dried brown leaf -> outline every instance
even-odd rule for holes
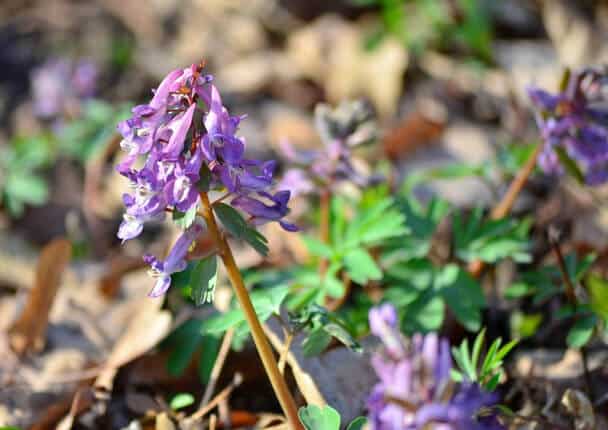
[[[55,298],[60,285],[61,277],[71,257],[72,245],[67,239],[59,238],[46,245],[41,254],[37,266],[34,286],[31,290],[23,312],[9,330],[9,342],[12,348],[17,354],[22,355],[30,351],[38,352],[42,350],[45,344],[46,330],[48,325],[49,315]]]

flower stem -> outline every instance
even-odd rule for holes
[[[518,172],[516,176],[511,183],[507,191],[499,203],[492,209],[490,216],[491,219],[495,220],[503,218],[508,215],[512,208],[517,197],[523,188],[533,171],[540,153],[543,147],[543,143],[539,143],[534,150],[524,165]],[[480,260],[474,260],[469,265],[468,270],[471,275],[476,278],[480,276],[485,264]]]
[[[216,241],[219,253],[235,292],[237,298],[250,328],[253,340],[273,389],[288,421],[290,429],[303,430],[298,418],[297,407],[284,379],[279,370],[272,351],[253,306],[232,252],[225,238],[219,231],[207,193],[200,193],[202,204],[202,212],[211,235]]]
[[[328,187],[327,189],[322,190],[320,197],[320,240],[325,244],[329,244],[330,240],[330,213],[331,193]],[[322,258],[319,264],[319,272],[321,279],[323,279],[327,270],[329,262],[328,262],[327,258]]]

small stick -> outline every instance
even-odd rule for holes
[[[576,292],[575,287],[568,273],[564,257],[563,256],[559,242],[559,233],[554,227],[550,226],[548,233],[548,237],[553,251],[555,255],[562,278],[566,287],[566,296],[569,302],[573,305],[577,304]]]
[[[225,333],[212,369],[208,383],[200,403],[200,409],[209,402],[214,391],[227,356],[228,355],[234,334],[234,329],[230,328]]]
[[[242,377],[240,373],[236,373],[234,378],[232,382],[219,393],[208,403],[202,408],[189,417],[189,421],[197,421],[201,420],[204,416],[230,395],[235,388],[239,386],[242,382]]]
[[[284,329],[285,333],[284,344],[283,350],[281,351],[280,358],[278,363],[278,367],[281,374],[284,375],[284,371],[288,354],[292,343],[294,339],[294,333]]]
[[[330,240],[330,215],[331,193],[328,188],[321,192],[320,199],[320,239],[325,244],[329,244]],[[328,268],[329,261],[323,257],[319,263],[319,272],[321,279],[323,279]]]
[[[490,213],[490,219],[495,220],[503,218],[509,214],[518,196],[532,173],[537,162],[538,157],[544,146],[543,143],[538,144],[529,158],[519,171],[511,183],[507,191],[501,200]],[[469,263],[468,270],[471,275],[476,278],[480,276],[485,264],[480,260],[476,260]]]

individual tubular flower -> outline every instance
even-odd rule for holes
[[[567,76],[563,90],[556,94],[551,94],[541,89],[533,87],[528,88],[528,96],[537,110],[536,119],[545,145],[538,158],[538,165],[544,172],[552,174],[561,174],[564,170],[560,162],[560,151],[575,161],[581,170],[586,183],[590,185],[598,185],[608,181],[608,125],[607,117],[608,113],[602,103],[606,102],[603,90],[606,82],[606,75],[598,70],[586,69]]]
[[[309,193],[317,189],[314,184],[332,187],[338,182],[345,180],[351,181],[358,185],[364,185],[372,181],[356,170],[352,163],[352,148],[371,141],[375,140],[375,127],[372,121],[372,113],[366,104],[360,101],[341,103],[338,107],[332,110],[329,106],[322,104],[317,105],[315,112],[315,125],[324,145],[323,149],[302,151],[295,148],[287,141],[281,142],[281,151],[287,160],[298,167],[287,170],[281,183],[285,186],[289,185],[294,193]]]
[[[477,416],[480,411],[495,404],[497,400],[493,394],[483,392],[477,384],[467,383],[457,386],[450,380],[451,360],[448,340],[439,338],[436,333],[430,333],[424,336],[418,334],[408,341],[399,333],[397,314],[393,306],[388,303],[371,309],[369,315],[370,328],[373,334],[381,339],[383,346],[382,350],[374,354],[371,362],[379,380],[368,399],[369,418],[372,430],[422,430],[428,428],[447,430],[491,430],[503,428],[494,415]]]
[[[190,247],[203,230],[202,225],[197,222],[184,231],[173,246],[167,257],[164,261],[160,261],[155,257],[148,254],[144,256],[144,261],[151,266],[151,275],[158,280],[149,294],[150,297],[157,297],[162,295],[169,289],[171,282],[171,274],[182,271],[187,267],[186,256]]]
[[[132,108],[132,117],[120,123],[117,127],[123,138],[120,147],[128,153],[117,166],[117,171],[130,180],[134,191],[124,195],[125,213],[117,235],[124,241],[137,237],[148,222],[163,220],[167,212],[179,213],[196,212],[200,203],[199,192],[228,191],[221,200],[229,201],[233,207],[249,215],[249,223],[253,226],[276,220],[287,231],[294,231],[296,227],[283,219],[288,213],[289,191],[272,191],[273,175],[276,163],[271,161],[244,159],[245,139],[237,135],[239,122],[245,118],[231,116],[222,102],[218,89],[213,85],[211,76],[202,74],[202,65],[194,65],[188,68],[171,71],[161,82],[149,103]],[[202,231],[200,218],[192,217],[196,221],[187,228],[163,262],[149,255],[145,257],[158,281],[151,293],[152,297],[162,295],[170,286],[172,274],[186,269],[185,257],[191,244]]]

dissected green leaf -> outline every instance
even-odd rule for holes
[[[378,280],[382,278],[382,273],[380,269],[368,252],[361,248],[357,248],[345,253],[344,260],[345,267],[349,275],[354,282],[364,285],[370,280]]]

